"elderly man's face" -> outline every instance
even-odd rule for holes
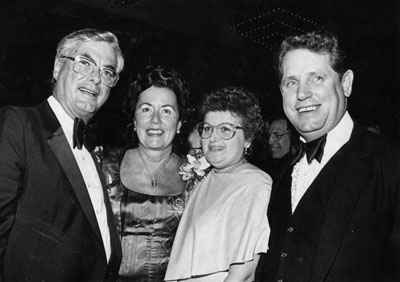
[[[290,132],[289,132],[286,120],[278,119],[280,120],[274,120],[271,124],[269,130],[269,138],[268,140],[271,153],[273,159],[279,159],[283,157],[289,153],[290,149]]]
[[[327,133],[337,125],[346,110],[347,100],[351,93],[351,89],[353,78],[353,74],[351,70],[347,70],[340,81],[339,76],[333,69],[330,64],[330,56],[326,54],[315,53],[306,49],[296,49],[288,52],[284,57],[282,63],[282,70],[281,91],[283,99],[283,108],[288,118],[300,134],[304,137],[306,141],[311,141]]]
[[[73,70],[74,61],[66,59],[58,58],[55,64],[53,72],[53,76],[56,81],[54,95],[66,111],[72,118],[79,117],[86,121],[90,119],[101,106],[105,103],[109,96],[111,88],[105,85],[98,69],[95,69],[92,73],[85,75],[78,73]],[[117,66],[117,55],[109,43],[105,42],[88,41],[81,44],[77,50],[72,54],[62,54],[74,57],[79,55],[92,62],[100,68],[106,67],[115,70]]]

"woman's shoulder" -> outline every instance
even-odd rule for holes
[[[242,167],[237,173],[235,176],[238,178],[255,183],[256,182],[261,182],[266,183],[270,185],[272,185],[272,179],[270,175],[256,166],[250,163],[246,162]]]
[[[177,172],[179,168],[183,163],[183,158],[182,158],[178,155],[174,153],[171,153],[171,155],[166,167],[167,169],[171,171],[172,170]]]
[[[125,150],[121,148],[117,147],[113,148],[103,148],[101,154],[102,154],[101,159],[102,157],[102,163],[108,165],[118,165],[119,167],[122,158],[125,152]]]

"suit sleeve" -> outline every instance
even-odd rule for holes
[[[24,129],[23,124],[21,121],[21,114],[14,108],[8,107],[0,109],[0,281],[4,280],[3,279],[4,259],[9,235],[14,222],[17,204],[17,198],[19,191],[21,191],[23,183],[24,165],[25,161],[24,152]]]

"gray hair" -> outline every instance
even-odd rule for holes
[[[121,72],[124,66],[124,59],[119,44],[117,37],[111,32],[107,31],[103,31],[91,28],[81,29],[82,30],[75,31],[67,35],[61,39],[57,46],[56,58],[54,59],[57,60],[61,56],[66,54],[70,54],[78,48],[82,43],[90,41],[106,42],[110,44],[113,49],[116,53],[117,57],[117,65],[116,69],[117,73]]]

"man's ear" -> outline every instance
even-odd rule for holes
[[[63,62],[60,58],[56,58],[55,63],[54,61],[53,74],[53,79],[57,81],[58,80],[58,76],[61,70],[63,63]]]
[[[179,135],[182,126],[182,122],[180,120],[177,125],[177,132]]]
[[[344,96],[348,98],[349,97],[350,97],[352,91],[352,87],[354,76],[354,75],[353,71],[349,69],[343,75],[341,81],[342,89],[343,87]]]
[[[246,141],[244,142],[244,146],[246,149],[250,148],[251,144],[252,146],[252,141]]]

